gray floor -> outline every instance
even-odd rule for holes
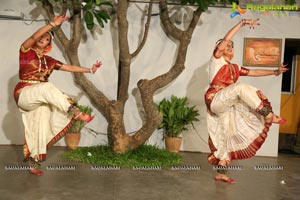
[[[7,170],[14,166],[24,166],[22,159],[22,146],[0,146],[0,199],[3,200],[40,200],[83,199],[120,200],[199,200],[203,199],[240,200],[260,199],[265,200],[287,200],[300,199],[300,156],[296,155],[280,154],[278,158],[260,157],[255,157],[250,159],[232,162],[232,166],[237,170],[232,169],[228,174],[237,182],[234,184],[229,184],[222,182],[216,182],[213,180],[214,170],[206,161],[207,154],[198,153],[182,152],[184,160],[183,169],[174,170],[170,167],[159,170],[134,170],[130,168],[122,168],[119,170],[100,170],[100,166],[96,166],[69,161],[63,158],[63,153],[68,150],[63,147],[52,147],[48,152],[48,156],[47,161],[43,163],[44,175],[41,177],[34,176],[23,170]],[[72,170],[50,170],[50,167],[68,167]],[[265,169],[263,171],[261,167],[268,167],[269,170]],[[97,170],[92,170],[92,167],[97,167]]]

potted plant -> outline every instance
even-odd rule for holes
[[[68,148],[72,149],[76,149],[77,148],[80,141],[81,134],[81,131],[86,124],[86,122],[77,120],[79,121],[75,121],[70,128],[69,128],[67,133],[65,137]],[[85,113],[91,115],[92,111],[93,111],[91,107],[90,106],[82,105],[78,105],[78,102],[75,102],[75,106],[79,108],[80,111]]]
[[[183,131],[188,130],[188,124],[193,126],[193,122],[198,121],[199,112],[196,108],[196,106],[189,106],[187,101],[187,97],[180,98],[172,95],[170,100],[165,98],[157,104],[158,110],[162,113],[163,117],[162,121],[158,129],[164,129],[164,136],[166,145],[166,149],[171,152],[178,152],[182,141],[182,137],[180,137]]]

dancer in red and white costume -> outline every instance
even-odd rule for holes
[[[25,131],[24,160],[29,162],[30,169],[30,173],[40,176],[44,173],[38,169],[39,161],[44,161],[46,157],[47,148],[51,146],[67,133],[66,132],[75,120],[80,120],[86,122],[92,121],[93,117],[82,112],[75,106],[71,99],[64,94],[51,83],[47,80],[54,70],[60,70],[70,72],[95,73],[102,63],[97,61],[91,68],[87,68],[73,65],[65,64],[45,54],[51,50],[53,37],[52,39],[51,29],[62,24],[67,18],[64,16],[56,16],[53,21],[37,30],[36,32],[22,43],[19,53],[19,81],[14,90],[14,97],[21,113]]]
[[[205,95],[205,100],[207,107],[207,123],[209,135],[209,146],[212,152],[208,157],[209,163],[217,166],[217,172],[215,176],[215,180],[219,180],[234,184],[234,180],[230,178],[226,175],[226,169],[232,160],[249,158],[255,155],[257,151],[265,141],[267,134],[272,123],[283,124],[286,120],[274,114],[270,103],[260,90],[252,86],[242,83],[237,82],[239,76],[250,76],[254,77],[272,75],[277,76],[288,70],[285,65],[280,65],[277,70],[250,70],[232,63],[231,62],[234,55],[234,46],[231,40],[239,29],[247,25],[252,29],[259,24],[258,20],[248,19],[243,19],[231,29],[222,39],[218,41],[212,56],[209,68],[209,76],[210,86]]]

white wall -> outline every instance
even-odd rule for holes
[[[285,38],[300,38],[300,23],[299,16],[266,16],[248,11],[242,16],[238,16],[232,19],[230,17],[231,9],[210,8],[207,12],[202,14],[201,20],[195,31],[187,54],[186,69],[177,79],[165,88],[157,92],[155,96],[156,102],[173,94],[180,96],[187,95],[191,103],[197,105],[201,113],[200,122],[195,124],[197,131],[191,130],[184,134],[182,150],[208,152],[207,140],[208,136],[206,128],[206,111],[203,96],[208,84],[207,65],[216,41],[224,36],[226,32],[242,18],[260,18],[261,26],[254,30],[250,30],[246,27],[240,30],[234,38],[235,46],[235,54],[234,62],[242,64],[243,37]],[[1,39],[0,54],[2,71],[0,74],[2,95],[0,95],[0,121],[1,125],[0,132],[0,144],[22,144],[24,139],[22,122],[19,113],[12,96],[14,87],[18,80],[18,49],[21,43],[45,22],[27,22],[11,20],[0,20],[0,33]],[[173,58],[176,51],[176,45],[173,41],[166,37],[160,25],[159,16],[153,16],[150,27],[148,39],[144,48],[132,64],[129,92],[130,96],[125,111],[126,132],[134,132],[140,128],[142,113],[136,87],[137,81],[142,78],[152,78],[167,71],[174,62]],[[94,75],[86,75],[92,82],[110,98],[116,98],[118,48],[116,26],[116,21],[112,20],[110,25],[106,25],[105,29],[96,29],[93,34],[87,32],[79,47],[79,55],[82,66],[90,67],[96,59],[100,58],[104,66]],[[276,113],[280,113],[280,99],[281,77],[269,76],[271,77],[256,78],[242,77],[240,81],[246,82],[261,89],[269,98]],[[134,51],[141,36],[141,27],[144,23],[141,19],[142,14],[139,8],[144,8],[145,4],[131,4],[128,15],[130,29],[129,33],[130,49]],[[80,92],[79,88],[74,85],[71,73],[55,71],[50,80],[61,90],[73,96],[82,96],[79,103],[90,104],[86,96]],[[17,12],[23,12],[26,19],[31,19],[31,13],[35,16],[42,10],[30,5],[28,0],[8,1],[0,0],[1,6],[0,10],[11,9]],[[277,156],[278,140],[278,125],[273,125],[265,144],[257,155],[272,156]],[[84,129],[80,145],[85,146],[106,143],[106,135],[95,136]],[[96,118],[87,126],[99,132],[106,133],[107,123],[100,113],[96,111]],[[50,55],[62,61],[67,63],[59,47],[57,42]],[[150,144],[162,145],[161,131],[157,131],[149,140]],[[155,4],[153,12],[158,14],[158,8]],[[66,22],[63,26],[66,32],[69,28]],[[57,145],[66,145],[62,139]],[[37,19],[44,19],[40,15]],[[182,27],[185,24],[177,24]],[[185,10],[189,12],[190,8]]]

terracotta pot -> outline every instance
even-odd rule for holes
[[[80,133],[68,133],[65,135],[66,143],[69,149],[75,149],[77,148],[80,141],[81,135]]]
[[[170,152],[178,153],[182,142],[182,138],[180,137],[166,137],[165,140],[166,149]]]

